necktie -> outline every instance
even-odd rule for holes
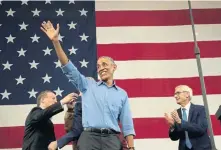
[[[186,131],[185,131],[185,141],[186,145],[190,150],[192,147],[192,145],[190,141],[188,136],[188,132]],[[184,108],[182,108],[183,115],[182,119],[186,121],[188,121],[187,118],[186,109]]]

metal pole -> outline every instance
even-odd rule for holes
[[[210,137],[212,148],[212,150],[217,150],[215,145],[214,136],[212,128],[211,118],[210,117],[208,105],[206,93],[206,90],[204,80],[202,69],[200,57],[200,52],[197,42],[196,38],[194,22],[193,15],[192,11],[191,4],[190,0],[188,0],[189,9],[191,24],[192,24],[192,28],[194,41],[194,51],[196,58],[198,70],[200,80],[202,95],[204,104],[206,111],[207,120],[209,129]]]

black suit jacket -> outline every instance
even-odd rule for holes
[[[74,110],[74,114],[73,123],[71,131],[70,131],[59,139],[58,138],[57,144],[58,142],[58,147],[61,148],[62,148],[70,142],[73,141],[78,140],[78,139],[83,131],[82,120],[82,105],[81,98],[80,96],[76,102]]]
[[[23,141],[22,150],[48,150],[48,146],[50,143],[51,142],[56,140],[54,132],[54,127],[52,122],[50,119],[52,116],[62,111],[63,111],[63,109],[59,101],[58,103],[54,104],[49,107],[45,109],[39,108],[41,107],[36,107],[32,109],[26,119],[25,124],[25,131]]]
[[[189,112],[188,122],[186,121],[182,121],[182,124],[179,125],[177,124],[176,123],[173,131],[169,130],[169,135],[170,139],[174,141],[179,140],[179,150],[185,150],[185,131],[189,132],[188,133],[189,138],[194,149],[195,150],[209,150],[213,149],[211,147],[210,139],[207,132],[208,126],[205,110],[204,106],[191,104]],[[181,109],[179,109],[177,110],[180,118],[182,118],[182,116]]]

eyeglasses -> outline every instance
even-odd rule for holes
[[[182,93],[186,92],[188,91],[179,91],[175,93],[174,94],[174,95],[178,95]]]

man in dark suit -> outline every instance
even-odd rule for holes
[[[31,110],[26,119],[25,124],[25,131],[23,141],[22,150],[48,150],[48,144],[52,141],[56,140],[54,132],[54,127],[52,122],[50,119],[52,116],[58,114],[58,113],[63,111],[63,105],[72,102],[77,99],[78,95],[74,93],[72,93],[68,95],[59,102],[57,102],[57,99],[55,94],[51,91],[46,90],[40,93],[37,98],[37,107],[35,107]]]
[[[165,118],[169,125],[170,125],[169,134],[170,139],[174,141],[179,140],[179,150],[212,150],[211,146],[210,139],[207,132],[208,125],[204,106],[192,104],[190,101],[192,97],[193,93],[191,88],[185,85],[180,85],[175,88],[175,92],[174,96],[176,100],[177,104],[178,104],[182,107],[171,113],[171,116],[166,113],[165,114]]]
[[[77,99],[74,107],[69,106],[67,111],[65,115],[65,130],[69,132],[56,141],[52,142],[49,146],[49,150],[54,150],[57,148],[61,149],[62,148],[70,142],[73,141],[73,150],[77,150],[77,141],[83,131],[82,120],[82,107],[81,96],[79,96],[78,99]],[[126,141],[121,133],[120,135],[119,133],[119,137],[122,144],[122,150],[128,150]],[[74,110],[72,109],[73,107],[74,109]]]

